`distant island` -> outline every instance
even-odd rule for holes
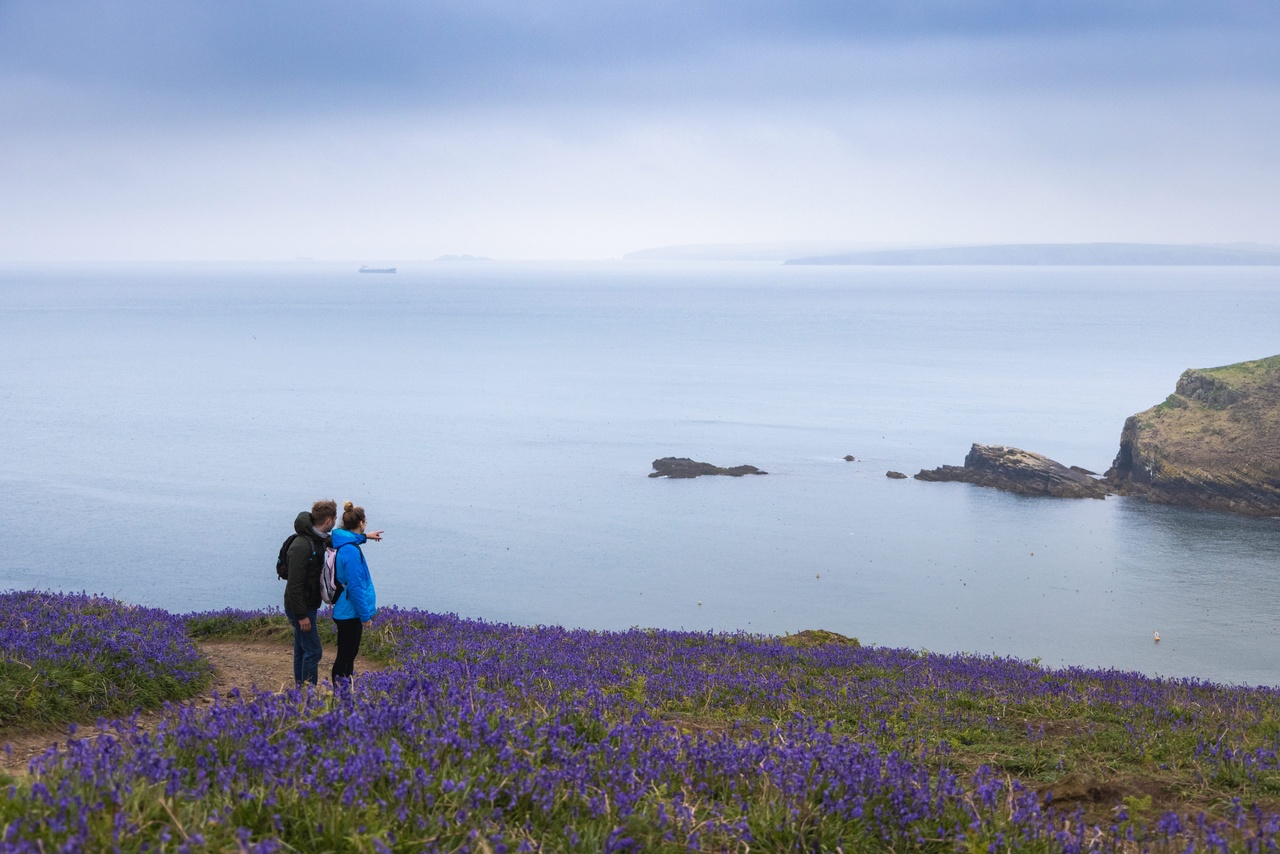
[[[1038,266],[1259,266],[1280,265],[1280,247],[1251,244],[1211,245],[1179,245],[1128,243],[1082,243],[1078,244],[1013,244],[906,249],[889,249],[794,257],[785,261],[785,265],[1015,265]]]

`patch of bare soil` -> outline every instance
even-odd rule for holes
[[[293,687],[293,646],[270,640],[231,640],[201,641],[197,645],[215,667],[215,673],[208,692],[188,700],[184,704],[212,705],[214,693],[225,696],[230,690],[280,692]],[[51,748],[65,745],[69,726],[61,725],[49,729],[7,736],[0,734],[0,776],[25,774],[31,760]],[[99,728],[94,721],[77,724],[76,739],[94,739],[113,730]],[[162,719],[164,712],[154,711],[139,715],[139,726],[153,731]],[[383,670],[384,666],[358,655],[355,666],[356,674]],[[328,648],[319,668],[322,681],[327,678],[336,650]]]
[[[1039,790],[1041,795],[1051,792],[1053,808],[1069,813],[1077,807],[1082,808],[1086,823],[1105,825],[1114,820],[1119,807],[1132,798],[1150,798],[1151,807],[1159,811],[1170,810],[1183,811],[1196,806],[1179,793],[1173,781],[1121,774],[1094,777],[1072,773]],[[1202,810],[1207,805],[1198,805]]]

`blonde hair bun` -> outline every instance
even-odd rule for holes
[[[354,504],[350,501],[345,501],[343,507],[344,511],[349,511],[354,508]]]

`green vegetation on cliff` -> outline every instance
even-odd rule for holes
[[[1180,377],[1175,391],[1162,403],[1129,418],[1123,428],[1119,453],[1107,477],[1110,485],[1122,493],[1143,495],[1160,502],[1264,515],[1280,514],[1280,355],[1213,368],[1187,370]]]

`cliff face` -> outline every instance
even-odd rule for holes
[[[1109,486],[1121,494],[1145,496],[1155,502],[1218,509],[1257,515],[1280,515],[1280,355],[1212,369],[1188,370],[1181,375],[1174,392],[1163,403],[1128,418],[1122,429],[1119,452],[1105,477]]]

